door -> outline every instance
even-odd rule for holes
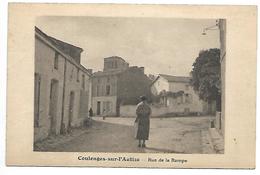
[[[74,97],[75,95],[73,91],[70,92],[69,107],[69,117],[68,126],[68,130],[70,130],[72,125],[73,114],[74,110]]]
[[[190,113],[190,109],[188,108],[184,108],[184,114],[189,114]]]
[[[99,100],[97,103],[97,115],[100,115],[101,110],[100,112],[101,108],[101,102]]]
[[[57,114],[57,110],[58,94],[58,80],[53,79],[51,80],[50,91],[50,99],[49,108],[50,124],[50,130],[49,134],[56,134],[56,130]]]
[[[40,109],[40,90],[41,82],[41,78],[39,74],[35,73],[34,91],[34,127],[39,127],[39,123]]]

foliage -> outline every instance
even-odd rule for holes
[[[177,92],[167,91],[164,90],[162,91],[157,95],[153,95],[151,99],[151,101],[155,103],[159,103],[161,98],[164,97],[168,97],[176,99],[177,98],[183,95],[184,93],[184,91],[179,91]]]
[[[220,50],[216,48],[213,49],[205,50],[200,51],[199,56],[198,56],[193,64],[193,68],[191,72],[192,79],[191,80],[191,86],[192,84],[194,90],[198,92],[200,99],[209,102],[216,100],[218,101],[221,93],[220,86],[221,88],[221,82],[220,61]]]
[[[179,91],[177,92],[167,91],[164,90],[160,92],[158,96],[161,97],[165,97],[178,98],[178,97],[183,95],[184,93],[184,91]]]
[[[136,96],[134,97],[130,97],[118,98],[118,103],[122,105],[136,105],[141,102],[140,97],[141,96]],[[147,97],[147,102],[150,103],[152,102],[151,92],[150,94],[148,93],[144,95]]]

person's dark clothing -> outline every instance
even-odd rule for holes
[[[137,105],[136,114],[137,115],[136,122],[138,122],[138,128],[136,136],[136,139],[143,140],[148,140],[149,137],[150,121],[151,108],[149,106],[146,102],[142,102]]]
[[[89,113],[89,117],[92,117],[93,116],[93,112],[92,108],[90,108]]]

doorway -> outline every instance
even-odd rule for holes
[[[51,80],[50,91],[50,99],[49,108],[50,124],[50,130],[49,134],[56,134],[56,130],[57,116],[57,110],[58,94],[58,80],[54,79]]]
[[[39,127],[39,123],[40,111],[40,97],[41,93],[40,95],[41,85],[41,76],[37,73],[35,73],[34,86],[34,127]]]
[[[69,114],[68,127],[68,131],[70,131],[72,126],[72,122],[74,109],[74,101],[75,95],[74,91],[72,91],[70,92],[69,105]]]
[[[99,100],[97,103],[97,115],[100,115],[101,111],[101,102]]]

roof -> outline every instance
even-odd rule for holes
[[[176,76],[163,74],[159,74],[155,79],[155,80],[152,81],[151,85],[152,85],[161,77],[162,77],[168,81],[169,82],[176,82],[189,83],[191,79],[191,77],[180,76]]]
[[[62,50],[67,54],[73,57],[76,57],[84,50],[81,48],[68,43],[62,41],[55,38],[49,36],[49,38],[53,41],[56,46]]]
[[[74,53],[76,53],[80,54],[83,50],[82,48],[75,46],[65,42],[59,40],[49,36],[43,32],[38,28],[35,25],[35,32],[40,36],[47,40],[50,44],[51,43],[50,45],[55,48],[60,52],[65,55],[66,55],[66,57],[69,61],[77,66],[83,70],[91,76],[93,74],[88,70],[82,65],[74,59],[75,57]],[[75,52],[73,53],[67,53],[69,52]]]
[[[53,37],[49,36],[40,30],[39,28],[35,27],[35,31],[46,38],[47,39],[54,45],[61,50],[66,54],[70,55],[73,58],[77,57],[78,53],[79,54],[84,50],[81,48],[68,43],[64,42]]]
[[[112,56],[104,58],[104,60],[107,59],[119,59],[125,62],[126,62],[122,57],[116,56]]]
[[[98,77],[112,75],[116,75],[121,73],[125,71],[126,70],[112,70],[110,71],[101,71],[95,72],[93,73],[93,77]]]
[[[189,83],[191,79],[191,77],[179,76],[175,76],[163,74],[159,74],[159,76],[164,78],[169,82],[185,82]]]

